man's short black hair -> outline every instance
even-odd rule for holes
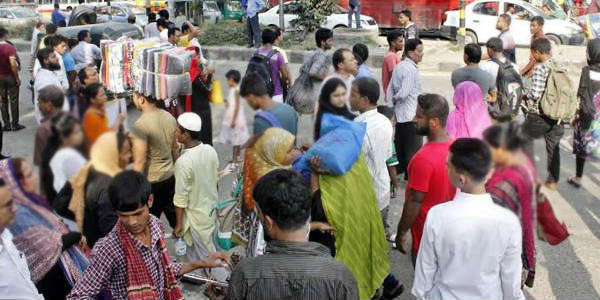
[[[53,48],[60,44],[60,40],[58,36],[56,35],[52,35],[54,36],[48,36],[44,39],[44,43],[47,48],[55,49]]]
[[[42,48],[44,49],[40,49],[37,54],[37,58],[39,61],[41,66],[44,67],[44,60],[48,59],[51,54],[55,52],[54,51],[47,48]]]
[[[241,75],[239,71],[232,69],[227,72],[225,76],[226,76],[227,79],[230,79],[234,81],[234,82],[239,84],[241,79]]]
[[[355,80],[352,84],[358,88],[359,93],[361,97],[367,97],[371,105],[376,105],[380,95],[380,87],[378,83],[375,79],[367,77],[362,77]]]
[[[545,22],[544,18],[541,16],[534,16],[531,20],[531,22],[534,22],[540,26],[543,26]]]
[[[169,18],[169,14],[168,10],[164,9],[163,9],[159,11],[158,14],[162,20],[163,19],[168,20]]]
[[[450,162],[458,172],[467,175],[477,182],[481,182],[485,180],[490,170],[492,162],[490,148],[482,140],[475,138],[459,138],[450,147],[450,152],[452,155]]]
[[[503,50],[503,42],[500,38],[494,37],[490,39],[489,39],[487,43],[486,42],[486,47],[496,53],[504,51]]]
[[[129,212],[134,211],[147,204],[150,196],[152,194],[151,185],[143,174],[131,170],[118,173],[111,181],[108,188],[108,194],[112,205],[115,210],[121,212]]]
[[[423,110],[425,115],[429,118],[438,118],[443,126],[445,126],[449,112],[449,106],[447,100],[442,96],[438,94],[423,94],[418,96],[418,106]]]
[[[80,41],[84,41],[89,34],[90,34],[89,30],[81,30],[81,32],[80,30],[78,34],[77,37],[78,35],[78,40]]]
[[[531,46],[531,50],[533,51],[537,51],[544,54],[550,54],[551,52],[551,47],[552,49],[551,43],[548,39],[542,38],[541,39],[537,39],[532,42]]]
[[[395,113],[394,109],[388,106],[384,105],[380,105],[378,106],[377,107],[377,112],[383,115],[387,118],[391,120],[395,115]]]
[[[316,32],[315,34],[315,38],[317,47],[321,47],[323,42],[327,41],[328,39],[333,38],[333,31],[329,29],[325,28],[319,28]]]
[[[47,103],[51,103],[56,108],[61,109],[64,103],[64,94],[61,88],[54,85],[49,85],[39,90],[38,101],[40,102]]]
[[[390,45],[398,39],[401,38],[403,39],[404,37],[404,30],[396,30],[389,32],[387,35],[387,39],[388,45]]]
[[[4,27],[0,27],[0,38],[5,38],[8,32]]]
[[[246,74],[242,80],[240,87],[240,95],[243,97],[247,97],[248,95],[252,95],[260,97],[263,96],[268,95],[268,90],[265,82],[260,75],[254,72]]]
[[[168,20],[161,18],[156,21],[157,25],[157,28],[160,27],[164,29],[167,29],[169,27],[169,23]]]
[[[419,39],[408,39],[405,44],[405,50],[403,50],[407,53],[412,51],[416,51],[416,50],[419,45],[423,45],[422,41]]]
[[[85,85],[85,79],[87,79],[87,75],[86,70],[91,67],[84,67],[78,72],[78,76],[79,82],[83,85]]]
[[[278,37],[274,31],[271,28],[267,28],[262,31],[262,43],[265,44],[273,44]]]
[[[180,29],[174,26],[172,27],[170,27],[167,32],[167,36],[170,37],[176,34],[177,31],[180,31]]]
[[[152,12],[149,14],[148,15],[148,21],[149,23],[157,21],[156,20],[156,13]]]
[[[367,46],[361,43],[358,43],[353,46],[352,51],[359,65],[363,64],[368,58],[369,56],[369,51]]]
[[[504,19],[507,25],[510,26],[512,21],[512,19],[510,15],[505,13],[503,15],[502,13],[499,17]]]
[[[352,53],[349,49],[345,48],[340,48],[335,51],[332,56],[332,60],[333,66],[336,71],[340,68],[339,67],[338,65],[343,62],[344,62],[344,53],[348,52],[348,53],[352,54]]]
[[[474,43],[471,43],[464,46],[464,53],[467,57],[468,61],[471,63],[479,63],[481,60],[482,52],[481,48],[478,44]]]
[[[412,12],[409,10],[402,10],[400,13],[404,15],[409,18],[410,21],[412,21]]]
[[[187,23],[183,23],[185,24],[182,24],[181,29],[182,32],[185,32],[190,29],[190,27]]]
[[[59,4],[57,3],[55,3],[54,6],[55,9],[59,9]]]
[[[57,26],[52,23],[49,23],[45,25],[45,30],[46,34],[55,34],[57,30]]]
[[[69,48],[71,48],[71,49],[75,47],[79,42],[78,40],[73,38],[69,38],[67,42]]]
[[[263,176],[256,184],[253,190],[253,196],[263,214],[270,217],[282,231],[292,231],[300,229],[307,225],[311,212],[311,197],[310,190],[303,176],[291,170],[278,169],[270,172]]]

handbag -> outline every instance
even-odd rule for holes
[[[567,228],[564,222],[558,221],[546,194],[540,191],[537,196],[537,205],[536,209],[537,217],[537,230],[539,239],[547,242],[551,245],[557,245],[566,239],[569,235]]]
[[[216,105],[220,105],[224,104],[224,99],[221,81],[217,79],[214,79],[212,83],[212,87],[210,95],[210,101],[214,104]]]
[[[302,67],[301,72],[299,76],[289,90],[286,98],[286,103],[294,108],[298,113],[303,114],[313,114],[315,105],[315,102],[317,98],[313,91],[314,87],[313,83],[307,70],[311,67],[305,65],[311,62],[309,61]]]

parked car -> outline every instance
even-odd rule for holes
[[[341,28],[348,28],[348,21],[347,10],[339,6],[338,5],[333,14],[327,17],[323,25],[324,28],[332,29]],[[298,30],[298,28],[292,28],[290,21],[298,18],[299,6],[296,1],[292,1],[283,4],[284,14],[284,23],[286,30]],[[279,26],[279,5],[277,5],[263,13],[259,13],[259,24],[266,26],[270,26],[274,25]],[[378,31],[379,29],[376,21],[372,17],[361,14],[361,26],[367,30]],[[357,28],[354,17],[352,23],[353,28]]]
[[[0,25],[6,27],[23,26],[29,24],[29,23],[38,21],[40,19],[37,13],[33,10],[22,7],[2,7],[0,10]]]
[[[64,36],[70,39],[78,39],[78,33],[82,30],[86,30],[90,31],[92,43],[98,46],[100,45],[100,40],[115,40],[123,36],[127,36],[133,39],[144,39],[144,34],[137,26],[125,23],[109,22],[107,23],[61,27],[57,29],[57,34]],[[44,34],[40,32],[38,40],[40,43]]]
[[[141,16],[135,13],[129,5],[123,4],[112,4],[109,11],[109,7],[105,4],[101,4],[103,5],[96,6],[97,22],[100,23],[104,23],[109,22],[111,14],[112,16],[112,21],[119,23],[128,23],[128,19],[131,15],[136,17],[136,24],[143,27],[147,24],[147,18],[144,10]]]
[[[545,18],[544,30],[544,34],[554,43],[558,45],[564,44],[573,45],[579,45],[585,42],[585,36],[581,26],[568,20],[561,20],[545,14],[542,10],[537,8],[526,2],[518,0],[478,0],[466,6],[465,12],[466,32],[466,43],[486,43],[490,38],[498,36],[500,32],[496,29],[496,23],[499,15],[507,12],[510,7],[515,7],[515,12],[512,16],[512,20],[510,29],[514,34],[515,43],[519,46],[529,46],[531,41],[530,29],[530,20],[535,16],[541,16]],[[446,19],[443,30],[447,32],[455,32],[459,25],[459,11],[455,10],[446,12]]]
[[[233,20],[240,21],[244,17],[245,13],[241,5],[240,1],[236,0],[229,0],[231,1],[227,1],[223,14],[224,19],[227,20]]]

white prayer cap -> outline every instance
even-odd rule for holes
[[[185,129],[191,131],[196,132],[200,132],[202,127],[202,122],[200,116],[195,113],[191,112],[187,112],[180,115],[177,120],[178,124]]]

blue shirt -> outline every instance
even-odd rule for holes
[[[75,71],[75,61],[70,52],[65,52],[65,53],[62,57],[65,69],[66,72]]]
[[[359,66],[357,75],[355,77],[356,79],[364,77],[369,78],[374,78],[373,75],[365,63],[364,65],[364,63]]]
[[[58,23],[61,21],[65,20],[66,21],[64,16],[60,13],[60,11],[55,9],[52,13],[51,18],[52,23],[56,26],[58,27]]]
[[[265,3],[261,0],[248,0],[246,13],[248,18],[251,18],[257,15],[258,12],[265,8]]]

